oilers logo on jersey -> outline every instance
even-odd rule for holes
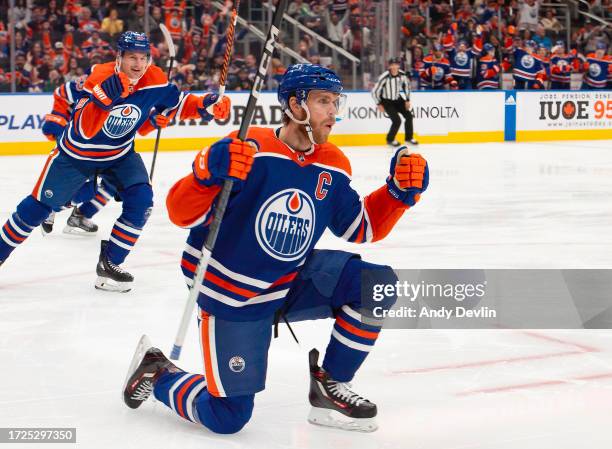
[[[265,252],[276,259],[283,261],[293,261],[304,257],[313,238],[315,222],[315,209],[311,198],[303,190],[293,189],[287,189],[273,195],[261,206],[255,221],[255,232],[258,243]]]
[[[593,77],[597,77],[601,74],[602,70],[601,66],[600,65],[595,63],[591,63],[589,66],[589,74]]]
[[[466,52],[459,51],[461,52],[457,52],[454,58],[454,62],[459,66],[464,66],[468,64],[469,60],[469,58]]]
[[[535,61],[533,56],[529,54],[525,54],[521,59],[521,63],[524,68],[530,69],[535,66]]]
[[[106,135],[111,138],[121,138],[133,131],[141,116],[141,111],[137,106],[130,104],[122,104],[114,107],[110,112],[103,126],[103,130]]]

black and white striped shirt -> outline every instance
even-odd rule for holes
[[[372,91],[372,95],[377,105],[380,104],[382,100],[396,100],[401,99],[405,101],[409,100],[410,90],[410,82],[408,77],[404,71],[400,70],[396,76],[392,76],[388,70],[380,75]]]

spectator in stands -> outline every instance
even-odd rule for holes
[[[367,27],[362,27],[358,24],[353,24],[348,28],[343,37],[343,48],[344,48],[356,57],[361,58],[366,48],[371,46],[370,31]]]
[[[64,82],[63,78],[57,70],[51,70],[48,75],[48,79],[46,81],[44,85],[43,91],[48,92],[53,92],[57,87],[61,86]]]
[[[88,58],[92,58],[96,54],[106,59],[108,56],[112,56],[113,50],[110,44],[101,38],[99,32],[96,31],[91,34],[91,37],[83,42],[81,46],[83,52]]]
[[[250,91],[253,85],[253,81],[249,78],[249,74],[248,70],[244,67],[239,69],[237,76],[231,82],[228,86],[228,90],[241,91]]]
[[[98,31],[100,28],[100,24],[98,20],[92,18],[91,11],[88,7],[82,7],[79,16],[78,29],[86,35],[90,35],[94,31]]]
[[[207,64],[207,60],[204,58],[198,58],[193,71],[195,77],[198,81],[200,86],[202,86],[208,75]]]
[[[342,47],[342,39],[344,31],[344,27],[347,21],[348,14],[346,9],[344,14],[340,16],[334,11],[330,11],[329,7],[324,7],[322,13],[326,28],[326,35],[329,40],[338,46]],[[331,0],[326,0],[325,5],[332,3]]]
[[[32,0],[15,0],[15,7],[11,9],[8,9],[7,16],[7,23],[11,22],[11,20],[15,20],[15,28],[18,30],[25,30],[31,20],[31,14],[33,2]]]
[[[252,54],[248,54],[245,58],[245,67],[248,72],[249,76],[249,79],[254,80],[256,74],[258,69],[258,66],[256,57]]]
[[[28,93],[38,93],[43,92],[44,84],[44,80],[40,79],[38,75],[38,70],[36,67],[32,67],[30,74],[30,83],[28,89]]]
[[[89,8],[91,13],[91,17],[101,23],[107,15],[107,8],[102,6],[101,5],[101,0],[90,0],[89,4]]]
[[[127,22],[127,27],[130,31],[143,32],[145,31],[145,9],[143,4],[136,4],[135,9],[131,11],[130,17]]]
[[[117,34],[120,34],[123,30],[123,20],[119,19],[118,13],[117,9],[110,9],[109,16],[104,18],[100,27],[101,31],[106,33],[110,35],[111,37]]]
[[[539,45],[537,46],[542,46],[546,48],[547,49],[551,49],[552,45],[552,41],[550,37],[546,36],[544,27],[542,25],[538,25],[536,29],[536,31],[535,35],[532,39]]]
[[[563,28],[561,24],[557,19],[554,13],[553,9],[547,9],[545,13],[545,17],[541,18],[540,24],[544,29],[547,33],[551,33],[552,35],[556,36],[560,33]]]
[[[77,79],[82,73],[82,68],[81,70],[78,64],[78,60],[73,57],[69,59],[68,66],[68,72],[64,74],[64,77],[67,82],[70,81]]]
[[[288,14],[294,18],[302,22],[306,19],[315,16],[309,4],[304,2],[303,0],[295,0],[289,4],[287,11]]]
[[[519,0],[519,14],[518,29],[521,30],[528,29],[534,32],[538,24],[539,14],[539,0]]]

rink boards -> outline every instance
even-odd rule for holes
[[[411,94],[416,138],[422,143],[453,143],[521,141],[612,139],[612,91],[457,91],[415,92]],[[0,97],[3,107],[0,116],[0,155],[29,154],[45,154],[53,148],[53,143],[47,141],[40,131],[45,114],[51,111],[52,94],[7,94]],[[369,92],[352,91],[347,93],[347,106],[343,116],[334,129],[332,141],[341,146],[383,145],[390,122],[386,115],[378,111]],[[160,146],[161,151],[191,150],[202,147],[238,128],[244,112],[248,94],[233,92],[228,94],[232,101],[232,110],[229,119],[205,124],[197,120],[174,123],[163,131]],[[282,112],[275,93],[261,93],[253,120],[253,125],[275,127],[281,126]],[[152,151],[154,144],[152,134],[146,137],[138,137],[136,147],[140,151]],[[397,139],[403,140],[402,128]]]

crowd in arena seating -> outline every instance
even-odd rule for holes
[[[112,60],[115,56],[114,43],[118,35],[125,30],[144,31],[147,20],[151,35],[153,60],[164,68],[168,61],[168,49],[157,26],[162,22],[168,27],[179,52],[171,79],[183,89],[206,90],[217,86],[225,48],[225,31],[230,18],[231,2],[226,2],[223,10],[216,9],[211,0],[150,0],[147,19],[144,0],[16,0],[16,9],[0,8],[0,91],[9,91],[13,77],[19,92],[50,92],[64,82],[80,77],[94,64]],[[572,20],[571,48],[565,48],[566,25],[556,17],[555,7],[541,5],[541,0],[403,0],[399,41],[405,69],[411,74],[415,88],[476,88],[484,81],[485,88],[494,88],[502,73],[513,73],[519,88],[551,88],[553,81],[578,73],[587,78],[593,62],[610,60],[610,27],[601,27],[597,21]],[[368,62],[380,57],[374,49],[373,35],[377,26],[375,13],[381,0],[293,0],[287,13],[312,30],[359,58],[363,69],[368,70]],[[250,90],[257,66],[256,56],[242,53],[238,44],[229,70],[228,90]],[[311,62],[320,63],[328,53],[318,51],[310,35],[302,34],[295,50]],[[612,0],[591,0],[589,12],[612,20]],[[8,26],[12,13],[15,21],[15,74],[10,70],[10,43]],[[286,70],[280,60],[275,58],[272,63],[269,88]],[[471,67],[468,81],[460,67],[453,67],[453,61],[460,61],[469,58]],[[262,6],[260,0],[249,2],[250,11]],[[534,65],[533,72],[525,75],[525,63]],[[239,26],[238,41],[248,32]],[[612,76],[612,68],[608,68],[607,87]],[[341,71],[347,67],[333,67]]]

